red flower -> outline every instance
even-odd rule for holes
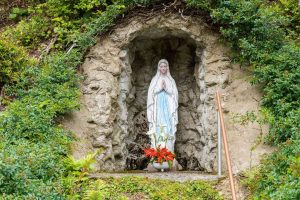
[[[158,161],[156,162],[161,163],[165,161],[173,161],[175,156],[172,152],[171,152],[165,147],[161,148],[159,144],[156,148],[157,149],[153,148],[144,149],[145,155],[147,157],[151,157],[151,161]]]
[[[160,152],[162,155],[166,155],[168,152],[167,147],[166,149],[165,147],[161,149]]]
[[[150,148],[148,149],[144,149],[144,151],[146,155],[146,157],[153,157],[157,156],[157,152],[154,148]]]
[[[163,158],[162,157],[158,157],[157,160],[158,163],[162,163],[163,162]]]
[[[174,156],[171,152],[171,154],[167,154],[166,156],[166,160],[169,161],[170,159],[170,161],[174,160]]]

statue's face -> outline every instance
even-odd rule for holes
[[[166,64],[165,63],[161,63],[159,66],[159,70],[161,74],[166,74],[168,69]]]

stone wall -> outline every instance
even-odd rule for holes
[[[180,14],[175,13],[148,18],[137,17],[124,27],[116,26],[110,34],[100,38],[98,43],[90,49],[82,66],[82,70],[85,78],[82,84],[82,110],[72,113],[69,127],[77,132],[77,136],[86,138],[88,146],[85,152],[99,148],[104,148],[103,153],[97,157],[97,169],[112,171],[131,169],[141,169],[145,168],[147,161],[143,154],[142,148],[151,142],[145,133],[148,129],[146,117],[146,100],[147,92],[151,79],[155,74],[158,61],[164,57],[170,62],[170,71],[177,84],[179,95],[179,121],[175,148],[178,160],[185,170],[198,170],[212,172],[216,170],[217,119],[215,107],[215,90],[227,87],[232,69],[230,60],[226,55],[228,50],[218,41],[219,35],[211,30],[200,18],[189,17],[188,20],[182,18]],[[80,129],[74,128],[80,123]]]

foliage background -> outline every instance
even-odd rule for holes
[[[72,162],[67,158],[70,153],[69,145],[74,139],[71,133],[60,127],[58,118],[64,114],[79,107],[79,93],[78,85],[82,77],[77,72],[77,67],[81,62],[87,49],[95,44],[97,35],[106,31],[115,23],[121,14],[126,14],[136,7],[151,7],[163,2],[152,0],[75,0],[71,1],[63,0],[17,0],[11,1],[3,0],[0,5],[2,23],[0,42],[0,69],[1,109],[5,109],[0,115],[0,192],[3,197],[15,199],[33,198],[52,199],[62,199],[76,196],[72,188],[83,181],[78,169],[85,169],[84,165],[72,168]],[[234,60],[251,69],[253,73],[252,84],[263,84],[263,113],[270,126],[270,131],[265,143],[278,146],[278,151],[265,158],[260,166],[250,174],[246,182],[252,192],[251,199],[300,199],[300,82],[300,16],[297,9],[297,0],[280,0],[276,1],[260,0],[188,0],[182,1],[191,11],[200,11],[213,26],[219,28],[225,42],[231,46]],[[171,0],[164,3],[173,3]]]

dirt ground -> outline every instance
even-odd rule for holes
[[[274,149],[267,145],[263,144],[263,138],[268,132],[268,125],[257,122],[262,118],[259,113],[261,97],[262,97],[259,86],[254,86],[250,84],[251,76],[250,72],[240,69],[239,65],[233,65],[232,73],[229,81],[230,83],[222,93],[223,105],[222,104],[224,115],[225,125],[227,133],[228,145],[231,158],[232,161],[233,173],[236,174],[251,168],[259,163],[261,156],[271,153]],[[225,160],[223,158],[223,169],[226,169]],[[252,118],[255,122],[250,122]]]

